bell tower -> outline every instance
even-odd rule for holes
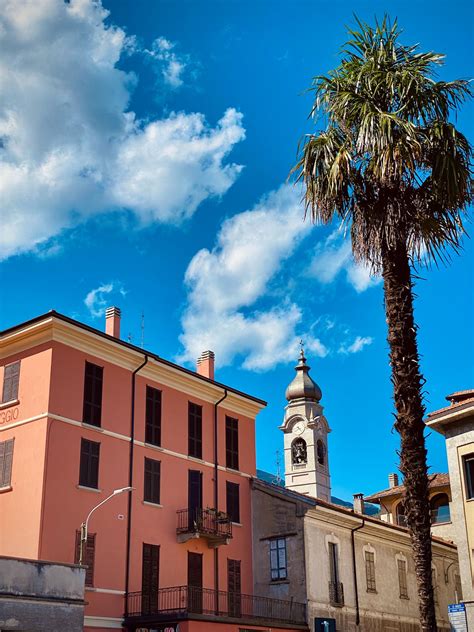
[[[288,403],[285,409],[284,420],[280,428],[284,434],[285,476],[285,486],[290,489],[317,498],[327,501],[331,501],[331,489],[328,457],[327,436],[330,431],[329,425],[323,414],[323,408],[320,403],[322,396],[322,391],[309,375],[310,368],[306,363],[306,359],[302,348],[296,369],[296,375],[286,390],[286,398]]]

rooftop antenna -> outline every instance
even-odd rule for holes
[[[281,472],[280,450],[276,450],[276,476],[275,480],[278,485],[280,485],[282,481]]]
[[[130,345],[132,342],[132,337],[133,339],[131,332],[130,332],[127,337],[127,340]]]
[[[142,309],[141,318],[141,348],[144,348],[144,339],[145,321],[144,312]]]

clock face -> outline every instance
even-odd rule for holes
[[[303,421],[301,420],[300,419],[293,427],[293,433],[300,435],[304,432],[305,428],[305,425]]]

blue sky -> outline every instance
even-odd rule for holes
[[[353,24],[353,11],[368,22],[388,11],[404,29],[403,41],[446,54],[441,79],[471,76],[474,12],[470,2],[396,2],[251,2],[117,1],[94,4],[86,0],[2,3],[0,78],[8,87],[0,95],[0,194],[3,215],[0,326],[7,327],[53,308],[101,329],[105,304],[119,304],[123,314],[123,336],[140,345],[140,313],[145,314],[145,347],[192,367],[199,351],[209,347],[216,351],[218,379],[269,401],[257,424],[258,467],[275,471],[276,451],[282,449],[281,422],[285,403],[284,390],[292,377],[300,337],[304,338],[313,376],[322,388],[326,416],[332,428],[329,452],[334,494],[344,497],[385,487],[388,472],[396,470],[398,438],[391,430],[393,421],[382,287],[352,262],[345,238],[332,227],[312,227],[303,221],[298,191],[286,183],[300,137],[313,129],[307,119],[312,97],[304,92],[313,77],[337,65],[346,25]],[[444,405],[445,394],[473,386],[473,242],[466,239],[462,256],[454,258],[450,266],[418,272],[416,312],[428,411]],[[431,471],[446,471],[445,445],[439,436],[428,437]],[[460,112],[457,125],[473,140],[473,103]]]

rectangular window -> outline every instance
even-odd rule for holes
[[[330,573],[330,578],[331,582],[338,583],[339,581],[338,557],[337,544],[329,541],[329,551]]]
[[[102,395],[103,375],[103,367],[98,366],[86,361],[85,366],[84,393],[83,416],[83,422],[100,427],[101,423]]]
[[[203,558],[202,554],[190,552],[188,550],[188,582],[187,586],[188,596],[188,607],[191,613],[201,614],[203,610]]]
[[[367,592],[376,592],[375,566],[375,556],[373,552],[365,551],[365,562],[366,574]]]
[[[144,473],[144,501],[153,503],[160,504],[160,484],[161,462],[153,459],[145,458]]]
[[[81,438],[80,466],[79,481],[79,485],[92,488],[98,488],[99,461],[100,447],[100,443]]]
[[[239,468],[238,423],[238,419],[233,418],[226,416],[226,467],[231,469],[238,470]]]
[[[228,612],[229,616],[237,617],[241,617],[241,560],[236,560],[228,559]]]
[[[156,613],[158,606],[159,574],[159,567],[160,547],[157,545],[143,543],[142,560],[142,614],[149,614]]]
[[[83,564],[87,566],[85,578],[85,585],[91,588],[94,584],[94,573],[95,551],[95,540],[96,534],[88,533],[84,551],[83,552]],[[80,557],[81,530],[76,530],[75,552],[75,563],[78,564]]]
[[[226,484],[226,497],[227,513],[231,521],[236,523],[240,523],[240,493],[239,495],[240,488],[239,484],[234,483],[227,481]]]
[[[343,585],[340,581],[338,559],[338,545],[330,541],[328,544],[330,578],[329,585],[329,598],[332,605],[340,607],[344,605]]]
[[[145,437],[145,442],[153,445],[160,446],[161,444],[161,391],[153,387],[147,386],[146,391],[146,414]]]
[[[398,558],[397,563],[398,568],[399,590],[399,595],[401,599],[408,599],[407,574],[407,562]]]
[[[200,459],[202,458],[202,406],[189,402],[188,405],[188,455]]]
[[[474,454],[469,454],[464,456],[463,457],[463,467],[465,475],[466,490],[467,498],[470,499],[474,499]]]
[[[287,566],[286,543],[286,538],[279,538],[277,539],[270,540],[270,557],[271,579],[273,581],[287,579]]]
[[[14,442],[14,439],[10,439],[0,443],[0,488],[5,487],[10,487],[11,483]]]
[[[17,361],[4,367],[3,393],[2,394],[2,403],[5,403],[17,400],[18,398],[19,377],[20,371],[20,361]]]

